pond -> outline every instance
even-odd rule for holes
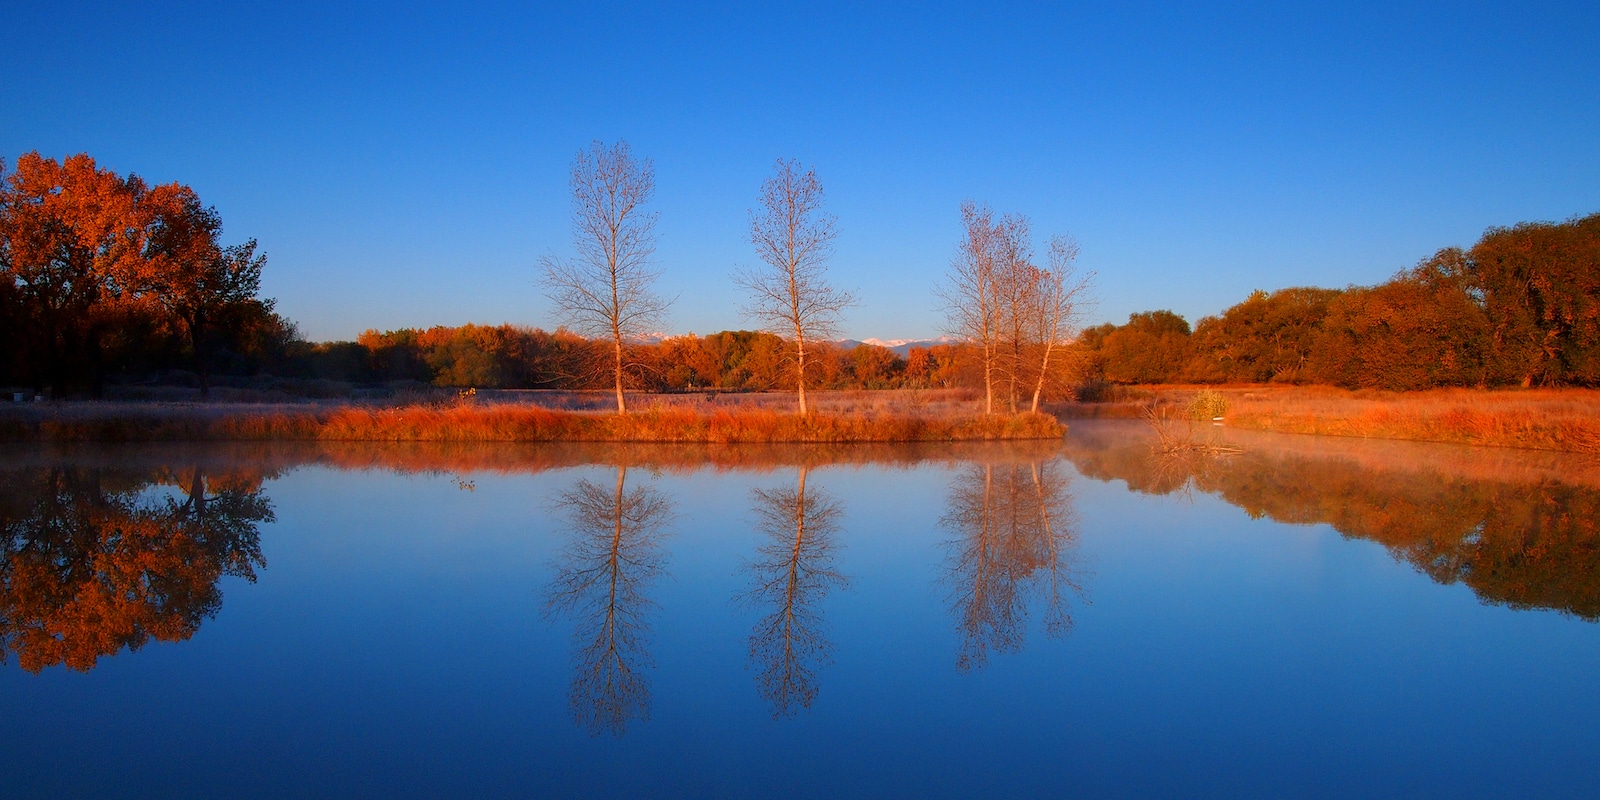
[[[441,797],[1574,796],[1590,792],[1600,732],[1600,464],[1559,454],[1197,430],[1239,453],[1158,456],[1140,425],[1078,421],[1065,441],[980,445],[792,447],[317,444],[7,447],[0,451],[0,685],[9,716],[0,733],[7,797]]]

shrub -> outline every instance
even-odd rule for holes
[[[1227,409],[1227,400],[1221,393],[1214,390],[1205,389],[1196,393],[1187,406],[1187,414],[1192,418],[1204,420],[1217,418],[1223,416]]]

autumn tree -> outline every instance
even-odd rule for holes
[[[998,256],[999,243],[993,210],[969,200],[961,208],[963,235],[945,282],[936,290],[944,303],[950,332],[972,344],[980,359],[985,399],[985,414],[993,414],[995,384],[997,380],[1003,322],[1001,317],[1002,301],[1002,265]]]
[[[1481,385],[1485,382],[1489,343],[1489,319],[1462,281],[1461,251],[1451,247],[1379,286],[1352,289],[1337,294],[1328,304],[1311,351],[1309,372],[1314,380],[1350,388],[1371,387],[1402,391],[1447,386]]]
[[[222,222],[214,208],[204,206],[190,187],[174,184],[153,189],[147,202],[152,208],[153,224],[146,241],[148,265],[140,288],[149,291],[172,316],[180,321],[189,338],[202,397],[209,394],[210,356],[209,328],[229,309],[255,302],[266,257],[256,254],[256,240],[229,247],[219,245]]]
[[[1036,413],[1054,362],[1059,365],[1062,351],[1076,336],[1081,320],[1092,301],[1089,295],[1093,281],[1093,273],[1079,274],[1075,263],[1079,253],[1078,245],[1072,237],[1059,235],[1051,238],[1048,253],[1048,270],[1031,269],[1026,274],[1027,289],[1019,317],[1024,318],[1026,329],[1036,344],[1038,363],[1030,410]]]
[[[1100,340],[1100,356],[1104,361],[1104,379],[1116,383],[1164,383],[1177,378],[1189,356],[1191,332],[1188,321],[1168,309],[1130,314],[1128,323],[1106,332]]]
[[[1341,290],[1294,287],[1271,292],[1255,291],[1242,302],[1229,308],[1219,317],[1205,317],[1197,324],[1192,339],[1192,355],[1184,377],[1201,382],[1307,382],[1315,379],[1308,368],[1315,351],[1315,344],[1332,301],[1341,294]]]
[[[826,262],[832,256],[836,219],[823,210],[823,189],[813,170],[806,169],[797,161],[778,160],[774,175],[762,184],[759,211],[751,211],[750,239],[765,267],[737,271],[733,281],[749,293],[749,303],[743,309],[746,316],[761,323],[765,329],[780,336],[791,337],[799,414],[808,414],[806,394],[808,344],[835,335],[840,314],[855,302],[850,294],[839,290],[825,281]]]
[[[0,381],[32,382],[40,390],[47,384],[56,395],[87,386],[98,390],[105,375],[170,364],[182,350],[172,345],[179,335],[189,339],[203,387],[208,384],[210,344],[228,344],[236,355],[262,360],[264,348],[285,348],[293,326],[271,311],[272,301],[256,299],[262,259],[254,255],[254,243],[223,249],[217,242],[222,223],[214,210],[203,206],[191,188],[175,183],[152,187],[136,176],[120,176],[81,153],[59,162],[28,152],[9,173],[0,165],[0,314],[10,363],[0,362]]]
[[[1600,384],[1600,213],[1559,223],[1524,223],[1508,228],[1492,228],[1465,254],[1461,264],[1491,323],[1492,346],[1500,379],[1525,386],[1561,383]]]
[[[545,285],[559,315],[578,332],[608,342],[618,414],[627,412],[624,391],[625,348],[660,326],[670,303],[651,289],[659,273],[653,266],[656,215],[641,209],[654,192],[653,164],[647,159],[636,159],[625,140],[608,146],[597,140],[575,157],[571,171],[573,243],[577,258],[565,259],[551,255],[541,258]]]
[[[996,354],[996,365],[1006,384],[1006,395],[1009,411],[1014,414],[1018,409],[1020,391],[1026,380],[1025,372],[1029,365],[1028,354],[1031,317],[1028,310],[1038,296],[1039,269],[1032,262],[1031,226],[1026,217],[1004,214],[996,224],[992,237],[996,294],[995,318],[998,331],[998,348]]]
[[[61,163],[32,152],[22,155],[0,189],[0,239],[5,240],[1,279],[9,283],[26,338],[10,345],[26,347],[30,378],[38,384],[48,383],[57,396],[71,385],[84,377],[98,385],[103,363],[101,347],[112,307],[132,297],[125,289],[138,278],[145,225],[139,202],[148,187],[134,175],[124,178],[98,166],[88,155],[74,155]]]

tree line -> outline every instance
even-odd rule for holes
[[[1333,289],[1303,287],[1256,292],[1219,315],[1202,318],[1192,329],[1185,319],[1167,310],[1134,313],[1124,325],[1106,324],[1086,329],[1080,338],[1088,377],[1116,383],[1283,383],[1408,390],[1450,386],[1600,386],[1600,213],[1557,223],[1528,223],[1489,229],[1471,248],[1448,247],[1379,285]]]
[[[81,154],[59,161],[25,153],[11,171],[0,161],[0,342],[0,386],[31,388],[58,396],[184,371],[206,392],[216,376],[270,375],[358,382],[409,381],[460,387],[610,389],[625,412],[627,391],[793,390],[804,414],[807,389],[966,388],[982,390],[985,411],[1037,409],[1042,398],[1066,396],[1078,383],[1283,382],[1410,390],[1439,386],[1600,385],[1600,215],[1491,229],[1471,249],[1447,248],[1378,286],[1261,292],[1193,326],[1171,311],[1140,312],[1123,324],[1078,328],[1090,305],[1093,276],[1076,270],[1077,246],[1070,237],[1054,236],[1035,254],[1029,219],[968,201],[961,209],[961,233],[947,273],[936,288],[954,343],[899,353],[867,345],[846,350],[836,340],[840,318],[856,299],[827,278],[836,230],[814,170],[778,159],[749,216],[749,240],[760,264],[731,271],[748,299],[740,311],[755,330],[656,338],[672,302],[655,292],[654,167],[622,143],[594,143],[575,157],[571,171],[573,255],[542,257],[540,274],[560,325],[553,331],[509,325],[368,331],[353,342],[307,343],[258,291],[265,257],[251,240],[225,245],[220,215],[182,183],[151,185],[135,175],[120,176]]]
[[[614,389],[613,376],[593,368],[614,357],[613,343],[584,337],[564,328],[553,331],[507,324],[495,326],[470,325],[363,332],[355,342],[294,343],[284,356],[281,375],[363,383],[412,381],[448,387],[513,388],[579,390]],[[631,390],[653,392],[715,391],[763,391],[794,388],[796,363],[791,341],[764,331],[739,330],[703,335],[688,334],[651,341],[634,341],[625,345],[626,385]],[[833,341],[808,343],[808,384],[814,389],[954,388],[971,385],[974,371],[961,345],[947,344],[913,348],[905,358],[889,348],[867,344],[849,346]]]

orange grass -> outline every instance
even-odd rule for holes
[[[1600,453],[1600,391],[1577,389],[1505,390],[1446,389],[1411,393],[1352,391],[1323,387],[1257,387],[1222,389],[1229,403],[1225,421],[1232,426],[1282,432],[1441,442],[1591,453]]]
[[[373,408],[356,406],[235,410],[212,406],[168,407],[87,404],[61,409],[25,409],[0,415],[0,440],[41,441],[337,440],[342,441],[500,442],[572,441],[603,442],[761,443],[798,443],[978,441],[1062,438],[1066,428],[1052,416],[1023,413],[1010,417],[834,414],[797,415],[761,410],[696,411],[683,409],[657,408],[631,415],[581,413],[510,404],[443,407]]]

